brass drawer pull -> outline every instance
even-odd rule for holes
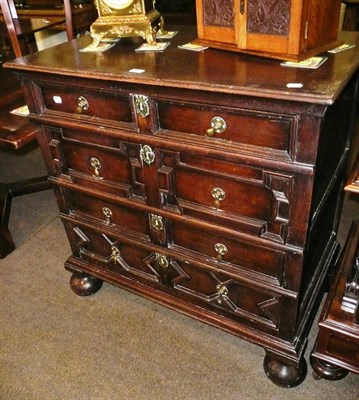
[[[227,125],[225,121],[222,117],[216,116],[212,118],[210,122],[210,128],[208,128],[206,132],[207,136],[213,136],[213,134],[218,133],[222,133],[226,131],[227,127]]]
[[[102,166],[100,161],[95,157],[91,157],[90,162],[91,167],[93,167],[94,168],[93,177],[97,179],[103,179],[100,175],[99,170],[100,170]]]
[[[227,287],[221,283],[216,286],[217,294],[216,292],[217,298],[217,300],[218,304],[222,304],[222,301],[227,297],[229,292]]]
[[[214,246],[215,252],[216,250],[217,255],[216,257],[217,261],[222,261],[224,256],[228,253],[228,249],[224,244],[220,243],[216,243]]]
[[[79,95],[77,103],[76,112],[80,114],[85,112],[88,111],[89,107],[89,105],[88,100],[84,97]]]
[[[111,252],[110,261],[116,264],[120,264],[121,255],[120,251],[116,246],[112,245],[111,248]]]
[[[155,154],[151,147],[147,145],[143,145],[145,146],[142,146],[140,152],[140,159],[149,165],[154,162],[155,158]]]
[[[211,194],[214,200],[214,205],[217,209],[218,208],[221,206],[221,202],[226,198],[226,194],[224,190],[222,188],[218,187],[213,187],[211,190]]]
[[[111,222],[111,218],[113,214],[111,210],[112,209],[106,208],[108,207],[104,207],[103,206],[102,211],[105,217],[105,221],[108,226]]]

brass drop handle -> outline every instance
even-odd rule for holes
[[[111,210],[107,207],[103,207],[102,210],[103,213],[105,217],[105,221],[108,226],[111,222],[111,218],[113,214]]]
[[[213,200],[214,198],[214,205],[217,209],[218,208],[221,206],[221,202],[226,198],[226,194],[224,190],[222,188],[218,187],[214,187],[211,189],[211,193]]]
[[[217,294],[217,301],[220,305],[221,304],[224,298],[227,297],[229,292],[227,287],[221,283],[216,286]]]
[[[228,249],[224,244],[220,243],[216,243],[214,246],[214,248],[217,254],[216,257],[217,261],[222,261],[224,256],[228,253]]]
[[[99,160],[95,157],[91,157],[90,162],[91,167],[94,168],[93,177],[97,179],[103,179],[100,175],[99,170],[100,170],[102,166],[100,160]]]
[[[120,263],[121,255],[120,251],[115,245],[111,246],[111,254],[110,258],[111,262],[116,263],[114,264]]]
[[[213,136],[213,134],[218,133],[222,133],[226,131],[227,127],[227,125],[225,121],[222,117],[216,116],[212,118],[210,122],[210,126],[207,130],[206,132],[207,136]]]
[[[89,105],[88,101],[85,97],[81,96],[79,96],[77,102],[76,112],[79,114],[81,114],[89,110]]]

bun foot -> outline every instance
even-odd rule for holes
[[[319,379],[324,378],[328,380],[340,380],[344,378],[348,375],[348,370],[343,368],[326,362],[318,358],[311,355],[310,360],[311,365],[314,371],[313,376],[315,379]]]
[[[90,275],[84,273],[74,272],[70,279],[70,286],[72,290],[76,295],[81,296],[87,296],[91,295],[95,293],[102,287],[103,281]]]
[[[277,358],[271,354],[266,354],[264,361],[264,368],[265,372],[269,379],[270,379],[278,386],[285,388],[291,388],[300,385],[304,380],[306,376],[307,372],[307,365],[305,359],[301,358],[297,366],[283,362],[282,359]]]

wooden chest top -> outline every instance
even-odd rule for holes
[[[164,52],[138,53],[134,51],[143,41],[122,39],[120,43],[104,53],[86,53],[78,51],[91,43],[91,37],[83,37],[70,43],[66,43],[26,57],[9,62],[5,66],[20,70],[102,80],[153,85],[167,87],[189,89],[236,94],[263,98],[280,99],[323,104],[332,104],[356,70],[359,63],[359,32],[343,32],[341,37],[345,43],[355,44],[355,47],[337,54],[324,53],[323,56],[328,57],[327,61],[317,69],[290,68],[281,66],[280,61],[211,49],[200,52],[195,52],[181,49],[177,47],[196,38],[196,31],[194,27],[182,26],[178,28],[179,34],[170,40],[170,45]],[[291,84],[301,87],[290,88]],[[140,74],[137,70],[144,70]]]

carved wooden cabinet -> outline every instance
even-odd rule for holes
[[[71,273],[71,288],[79,295],[93,294],[106,281],[120,286],[264,347],[266,352],[264,367],[267,374],[275,383],[285,387],[298,385],[306,376],[306,366],[303,356],[310,327],[320,301],[326,277],[339,251],[335,236],[341,202],[341,189],[351,134],[357,85],[358,47],[330,57],[320,70],[309,72],[280,67],[279,62],[212,50],[200,53],[181,50],[176,46],[194,39],[196,31],[179,27],[180,32],[164,53],[135,53],[138,42],[124,41],[103,54],[79,53],[79,49],[91,41],[88,36],[9,63],[20,77],[27,97],[32,119],[43,126],[39,140],[56,193],[61,215],[73,251],[65,266]],[[304,90],[288,89],[286,84],[293,81],[302,82]],[[359,44],[358,36],[353,34],[345,40]]]
[[[336,45],[341,3],[342,0],[208,0],[196,0],[197,11],[198,37],[202,43],[210,46],[233,51],[243,51],[270,57],[292,60],[301,60],[319,53]]]

